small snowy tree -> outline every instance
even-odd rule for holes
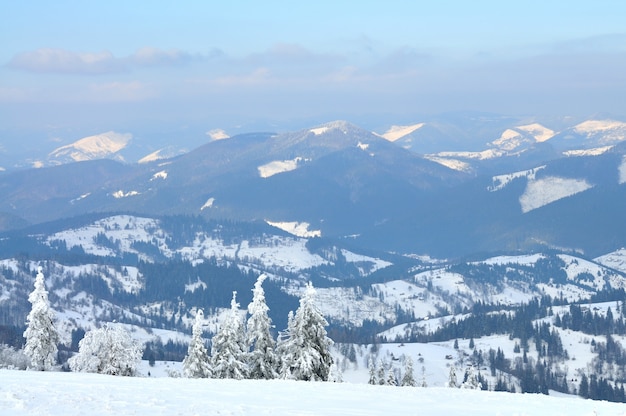
[[[448,378],[448,382],[447,380],[446,386],[452,388],[457,388],[457,382],[456,369],[454,365],[451,365],[450,368]]]
[[[26,356],[22,350],[17,350],[5,344],[0,344],[0,369],[7,369],[26,370],[31,363],[31,360]]]
[[[377,385],[376,368],[372,356],[369,357],[368,365],[369,377],[368,384],[373,385]]]
[[[405,365],[403,377],[401,381],[401,386],[408,386],[415,387],[417,384],[415,378],[414,379],[413,361],[411,357],[406,357],[404,364]]]
[[[311,283],[308,283],[304,293],[300,300],[300,305],[289,324],[287,340],[281,346],[281,352],[284,354],[281,371],[284,378],[309,381],[328,381],[330,369],[333,359],[329,349],[333,343],[328,336],[325,328],[328,323],[316,306],[315,301],[316,292]]]
[[[293,311],[289,311],[287,319],[287,329],[279,333],[277,344],[277,363],[278,375],[280,378],[287,379],[291,378],[290,368],[292,367],[294,357],[291,351],[293,347],[291,332],[295,333],[294,315]]]
[[[385,384],[391,386],[397,386],[397,383],[395,374],[393,368],[390,368],[388,372],[387,377]]]
[[[71,371],[124,376],[135,376],[142,356],[143,348],[133,340],[129,332],[120,325],[116,324],[108,324],[98,329],[88,331],[79,343],[79,353],[68,360]]]
[[[475,371],[474,366],[470,366],[466,371],[465,376],[465,381],[463,382],[461,387],[465,389],[475,389],[480,390],[482,387],[482,385],[478,379],[477,375]]]
[[[422,380],[420,384],[420,387],[428,387],[428,385],[426,379],[426,369],[423,365],[421,370],[422,372]]]
[[[24,354],[31,360],[30,368],[36,370],[44,371],[53,369],[56,363],[59,339],[59,335],[54,324],[54,314],[49,304],[48,297],[48,293],[45,288],[44,278],[42,267],[38,267],[38,272],[36,276],[33,292],[30,293],[28,299],[32,306],[31,310],[27,317],[27,327],[24,333],[26,341],[24,349]]]
[[[386,371],[385,367],[385,363],[381,360],[379,363],[377,373],[377,380],[379,385],[384,385],[386,381],[385,376]]]
[[[203,312],[200,308],[197,312],[192,330],[192,339],[188,348],[188,353],[183,362],[183,374],[189,378],[208,378],[212,376],[212,374],[208,352],[202,337],[204,320]]]
[[[330,368],[328,381],[329,381],[337,383],[342,383],[343,381],[343,375],[341,370],[337,364],[333,363]]]
[[[258,278],[253,291],[253,299],[247,308],[250,316],[247,322],[247,344],[249,348],[249,352],[247,357],[248,369],[248,377],[254,379],[272,379],[277,377],[277,370],[276,345],[271,333],[272,324],[268,314],[269,309],[265,300],[265,296],[262,284],[268,276],[262,273]]]
[[[242,379],[247,377],[247,370],[245,360],[245,336],[243,322],[239,312],[239,303],[236,302],[236,291],[234,291],[231,303],[231,307],[217,333],[213,338],[212,343],[212,363],[213,377],[223,379]]]

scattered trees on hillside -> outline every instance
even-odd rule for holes
[[[45,371],[53,369],[56,363],[58,350],[59,336],[54,323],[55,316],[49,304],[48,293],[45,288],[44,277],[41,265],[37,273],[33,291],[29,296],[28,300],[32,304],[32,308],[27,317],[27,327],[24,333],[26,341],[24,349],[24,353],[30,360],[29,368],[36,370]]]

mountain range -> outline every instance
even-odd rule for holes
[[[557,131],[537,123],[511,124],[514,120],[499,118],[484,121],[483,131],[475,120],[465,136],[502,127],[499,134],[484,139],[484,150],[450,150],[453,145],[473,147],[471,141],[454,141],[465,124],[433,122],[394,126],[379,135],[344,121],[336,121],[293,132],[241,134],[229,137],[223,132],[213,135],[218,138],[181,155],[163,159],[168,149],[141,158],[142,163],[127,163],[123,152],[134,139],[130,135],[111,132],[86,138],[49,153],[51,166],[37,169],[8,170],[0,175],[0,223],[5,230],[96,212],[128,212],[152,215],[197,215],[205,218],[282,223],[306,223],[326,238],[349,238],[364,247],[449,257],[496,250],[528,250],[540,247],[565,247],[595,256],[626,245],[625,224],[618,219],[626,203],[623,184],[626,180],[626,123],[613,120],[587,120]]]

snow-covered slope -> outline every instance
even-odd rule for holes
[[[382,137],[392,142],[396,141],[412,133],[420,128],[424,126],[424,123],[418,123],[413,125],[403,126],[393,125],[384,133],[380,135]]]
[[[63,243],[69,249],[80,247],[85,253],[100,256],[122,256],[126,253],[136,254],[142,261],[154,261],[153,254],[137,249],[137,243],[144,243],[153,247],[165,258],[179,257],[188,261],[197,263],[212,257],[224,258],[257,264],[272,270],[279,269],[290,272],[296,272],[309,268],[332,263],[332,256],[324,257],[307,249],[306,244],[309,238],[319,236],[319,230],[308,230],[308,224],[293,222],[286,223],[270,222],[273,226],[290,232],[294,236],[266,235],[259,239],[245,239],[235,242],[227,242],[219,236],[219,232],[197,232],[193,240],[173,248],[167,243],[171,236],[163,230],[159,221],[155,219],[125,215],[116,215],[96,221],[91,224],[54,233],[46,238],[47,244],[52,245]],[[362,271],[366,275],[390,264],[370,257],[357,255],[346,250],[342,256],[348,263],[361,264],[367,261],[372,266]]]
[[[170,378],[133,378],[74,373],[13,371],[5,370],[0,372],[3,382],[0,398],[0,412],[6,415],[44,414],[49,415],[114,415],[127,414],[156,416],[177,414],[230,415],[271,415],[278,416],[309,415],[342,416],[356,414],[363,416],[388,414],[407,415],[418,413],[439,416],[458,414],[469,416],[529,414],[528,415],[615,416],[624,415],[623,404],[592,401],[569,397],[555,397],[540,395],[518,395],[505,393],[431,387],[427,388],[405,388],[347,383],[322,383],[287,381],[217,380]]]

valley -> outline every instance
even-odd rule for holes
[[[19,347],[36,268],[42,267],[64,345],[62,356],[71,355],[84,332],[114,321],[126,326],[146,347],[144,359],[178,361],[184,357],[196,309],[205,310],[207,340],[214,336],[236,290],[243,314],[257,276],[267,274],[266,292],[276,336],[286,329],[288,313],[295,310],[307,281],[316,286],[318,307],[329,322],[328,333],[335,342],[333,353],[345,380],[367,383],[369,361],[400,378],[409,356],[418,363],[414,373],[430,386],[444,386],[449,369],[476,367],[486,388],[538,393],[559,392],[616,401],[623,401],[626,301],[626,224],[621,220],[626,204],[623,175],[626,156],[625,130],[622,122],[589,121],[558,131],[534,123],[509,126],[483,150],[419,152],[422,134],[435,127],[428,123],[394,127],[381,136],[340,120],[295,132],[245,134],[217,140],[171,158],[130,163],[103,159],[75,161],[38,169],[9,170],[0,174],[2,225],[0,240],[0,342]],[[120,147],[128,136],[109,136]]]

